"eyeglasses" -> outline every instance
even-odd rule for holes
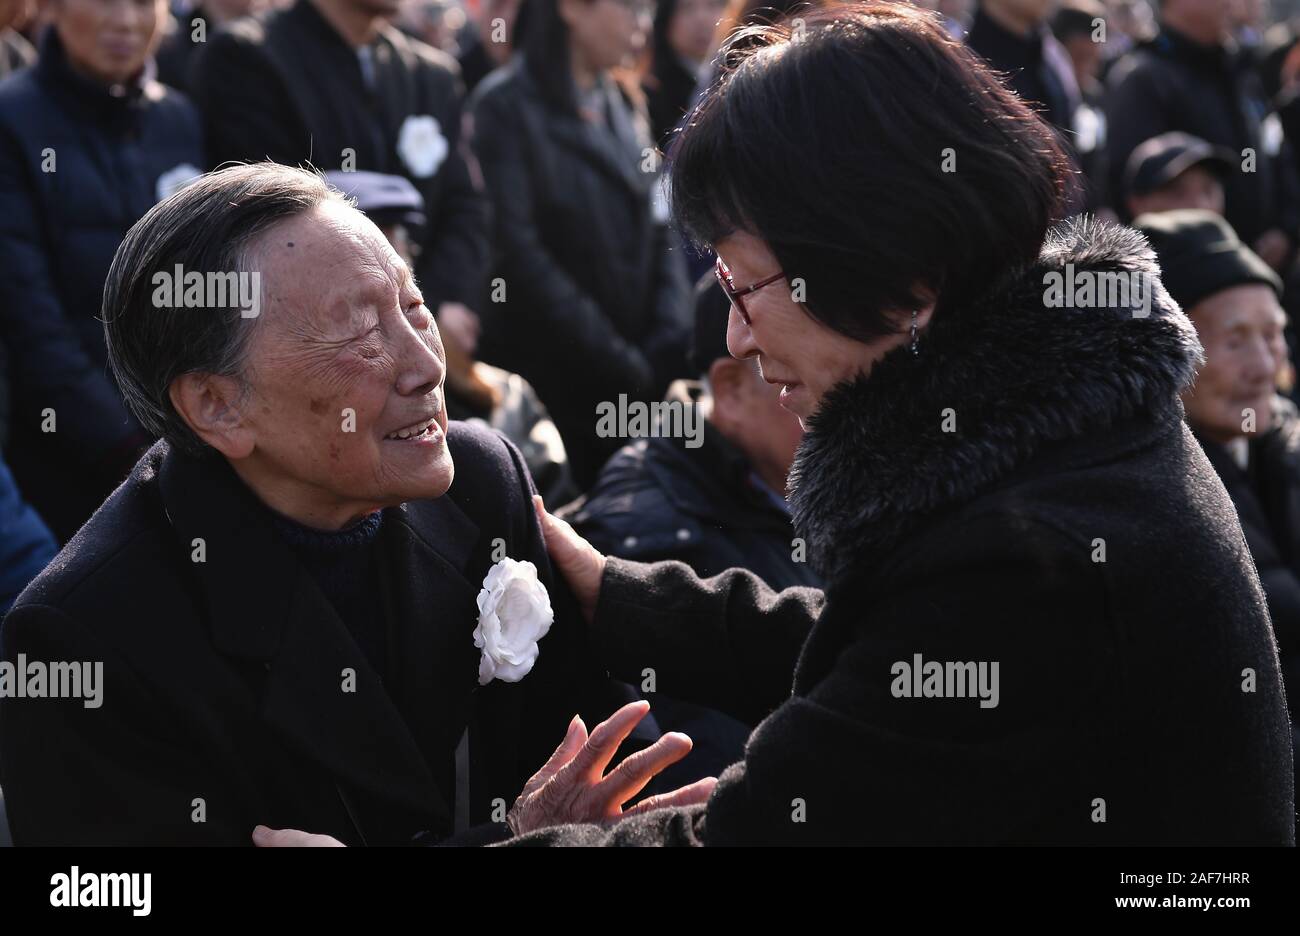
[[[715,275],[721,287],[747,327],[753,325],[742,298],[784,278],[786,274],[782,271],[742,289],[736,289],[732,273],[720,256],[715,263]]]

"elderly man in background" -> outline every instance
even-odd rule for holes
[[[649,706],[629,705],[589,734],[575,711],[599,710],[604,677],[590,664],[570,596],[551,574],[530,499],[534,490],[517,450],[491,430],[447,420],[443,391],[445,359],[436,327],[414,278],[376,227],[314,174],[270,164],[234,167],[205,177],[156,207],[129,232],[113,263],[105,298],[105,328],[112,365],[134,412],[161,440],[61,554],[23,593],[0,630],[0,651],[16,672],[66,661],[97,661],[96,699],[0,697],[0,772],[16,844],[248,844],[257,825],[308,829],[349,844],[399,844],[428,840],[483,842],[547,822],[610,818],[665,765],[685,756],[689,739],[667,735],[603,777],[604,769]],[[705,782],[665,801],[698,800],[712,785]]]
[[[1195,383],[1183,396],[1188,422],[1234,503],[1264,590],[1278,644],[1294,733],[1300,680],[1300,417],[1294,404],[1276,393],[1277,375],[1289,368],[1283,330],[1287,320],[1279,301],[1282,285],[1269,266],[1243,244],[1222,217],[1207,211],[1188,210],[1143,215],[1134,224],[1147,235],[1157,253],[1166,287],[1194,323],[1206,356]]]

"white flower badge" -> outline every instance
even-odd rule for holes
[[[156,182],[156,197],[159,202],[164,200],[199,177],[202,173],[200,169],[188,163],[182,163],[160,174]]]
[[[505,558],[494,564],[485,578],[477,600],[479,619],[473,637],[475,646],[482,651],[479,668],[479,685],[485,685],[495,678],[508,682],[518,682],[531,671],[539,654],[538,641],[548,633],[554,616],[547,590],[538,579],[534,563]]]
[[[398,154],[414,176],[418,178],[428,178],[438,170],[449,152],[449,145],[436,118],[426,115],[413,115],[407,117],[400,128],[397,146]]]

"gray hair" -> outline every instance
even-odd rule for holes
[[[329,187],[319,173],[268,163],[233,166],[207,174],[154,206],[130,229],[115,254],[104,288],[102,314],[109,362],[129,408],[148,431],[187,453],[199,455],[210,451],[172,406],[169,389],[176,377],[192,372],[240,378],[256,318],[244,318],[237,294],[198,309],[155,302],[155,277],[162,272],[170,275],[178,266],[186,273],[223,276],[250,273],[258,238],[277,222],[297,216],[341,195]]]

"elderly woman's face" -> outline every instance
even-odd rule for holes
[[[125,83],[139,73],[159,40],[167,11],[166,0],[57,0],[53,7],[54,24],[68,59],[74,68],[105,84]]]
[[[447,448],[443,386],[446,359],[437,329],[406,264],[400,260],[379,230],[362,214],[339,202],[329,202],[269,230],[259,245],[265,301],[261,321],[256,324],[246,374],[252,389],[240,410],[253,439],[252,452],[235,467],[274,506],[308,524],[331,529],[372,510],[409,500],[441,496],[453,480],[453,463]]]
[[[802,426],[815,411],[826,392],[839,383],[869,371],[874,362],[909,337],[905,334],[888,336],[866,344],[835,331],[814,319],[794,298],[791,285],[784,279],[742,297],[751,322],[747,327],[733,306],[728,322],[727,347],[732,356],[741,359],[757,357],[764,381],[781,386],[779,404],[797,416]],[[737,289],[762,281],[780,270],[780,263],[761,239],[740,231],[720,240],[714,247],[730,269]]]

